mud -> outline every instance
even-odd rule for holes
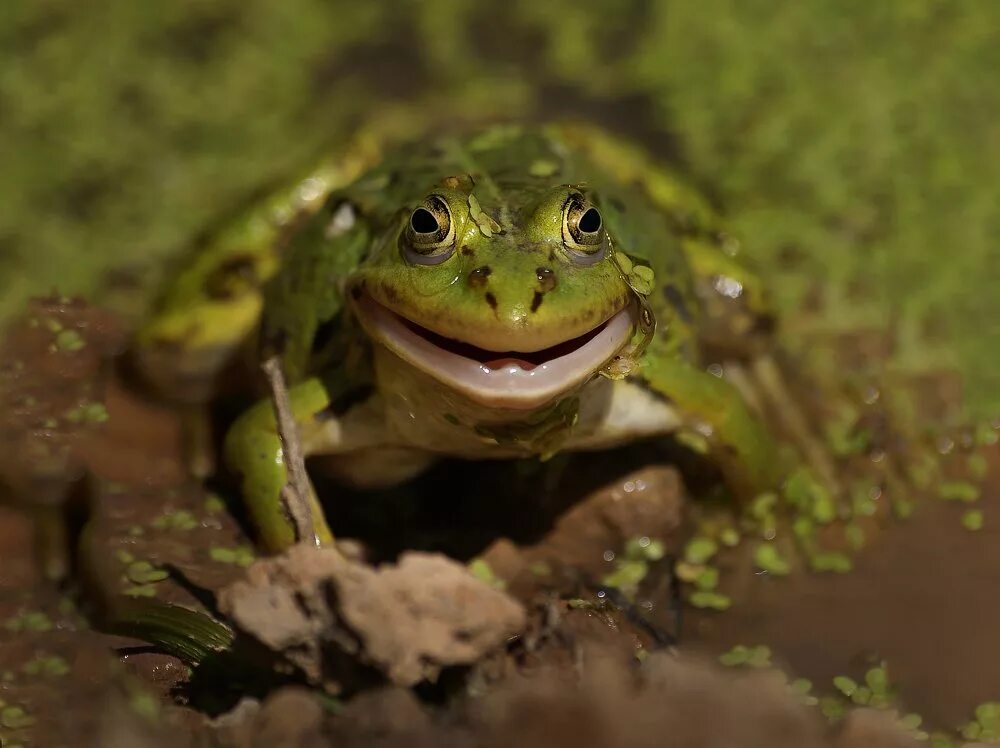
[[[8,711],[0,736],[7,745],[191,746],[340,745],[540,745],[901,746],[915,744],[897,722],[904,712],[919,711],[926,732],[964,725],[977,705],[1000,695],[993,622],[1000,620],[997,446],[976,446],[966,432],[902,441],[893,430],[874,428],[885,419],[878,405],[863,409],[861,424],[882,436],[845,462],[865,467],[882,451],[907,456],[930,443],[939,452],[942,478],[961,482],[974,458],[982,473],[977,501],[947,500],[914,494],[912,515],[902,520],[890,508],[900,486],[886,481],[874,512],[864,518],[865,542],[848,574],[809,574],[798,565],[785,577],[755,567],[753,536],[713,560],[732,606],[724,612],[698,609],[673,572],[688,539],[716,521],[741,522],[733,508],[690,496],[691,473],[676,447],[649,443],[598,455],[558,457],[549,465],[446,462],[400,490],[360,493],[318,480],[331,520],[354,559],[292,573],[277,560],[258,561],[231,487],[223,479],[204,486],[186,475],[178,412],[153,401],[107,363],[116,346],[85,346],[90,363],[51,372],[75,371],[82,391],[18,373],[15,380],[71,399],[51,407],[61,413],[80,400],[103,403],[109,417],[96,424],[67,421],[51,443],[73,445],[60,452],[64,490],[85,477],[82,516],[66,532],[85,552],[61,582],[50,582],[37,539],[47,515],[20,492],[0,508],[0,697]],[[190,666],[138,640],[100,632],[120,595],[180,604],[225,619],[272,656],[249,677],[229,661]],[[862,678],[867,668],[885,661],[892,684],[891,710],[855,710],[832,726],[814,701],[836,697],[834,676]],[[953,420],[954,384],[930,377],[923,383],[923,419]],[[723,670],[715,660],[736,644],[769,646],[772,667]],[[967,530],[962,519],[973,508],[984,513],[982,529]],[[788,688],[795,677],[813,681],[809,695]],[[835,522],[822,532],[843,544],[843,527]],[[853,383],[850,397],[865,391],[867,372]],[[884,355],[874,337],[865,362]],[[290,615],[276,615],[276,588]],[[31,433],[22,420],[7,438]],[[31,355],[55,356],[47,342]]]

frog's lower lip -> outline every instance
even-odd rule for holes
[[[632,307],[625,307],[589,332],[546,349],[530,353],[488,351],[463,342],[443,337],[399,315],[365,294],[355,303],[359,319],[366,332],[408,362],[476,402],[496,407],[527,409],[542,405],[587,380],[614,357],[630,339],[633,329]]]

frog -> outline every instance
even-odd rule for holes
[[[724,376],[719,361],[765,359],[773,341],[773,316],[763,284],[733,253],[733,243],[712,205],[672,169],[637,146],[592,125],[562,122],[437,128],[421,137],[365,141],[336,162],[266,199],[219,236],[179,275],[137,337],[139,367],[163,391],[188,404],[205,401],[234,360],[278,359],[287,381],[290,409],[305,456],[320,456],[338,479],[354,486],[375,488],[404,483],[442,459],[548,459],[558,454],[606,450],[653,437],[678,438],[706,457],[733,496],[750,497],[775,486],[781,472],[772,429],[752,388]],[[312,536],[300,538],[282,494],[290,473],[273,402],[264,395],[231,423],[222,448],[225,465],[235,477],[261,549],[275,554],[300,541],[326,547],[336,540],[311,487]]]

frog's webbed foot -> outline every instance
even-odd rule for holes
[[[835,497],[843,494],[834,459],[821,434],[817,433],[793,392],[775,358],[770,353],[758,353],[744,363],[727,363],[725,369],[726,375],[747,401],[753,404],[756,410],[774,422],[777,431],[785,435],[794,445],[817,480]]]

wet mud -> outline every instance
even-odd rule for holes
[[[372,651],[358,623],[337,641],[355,666],[337,669],[338,684],[319,674],[332,660],[324,638],[360,594],[340,577],[340,602],[319,596],[313,609],[328,617],[311,658],[303,660],[303,633],[291,659],[271,640],[269,673],[250,684],[227,666],[196,667],[101,625],[115,596],[171,602],[212,614],[268,649],[269,635],[258,627],[282,620],[279,614],[241,615],[232,595],[258,557],[229,483],[216,479],[205,485],[187,476],[179,413],[136,390],[115,358],[119,349],[94,346],[80,383],[102,371],[100,391],[86,388],[86,402],[101,402],[108,417],[67,428],[88,430],[72,444],[73,482],[86,475],[85,509],[68,535],[85,553],[54,579],[38,540],[46,513],[20,498],[0,506],[0,731],[3,745],[373,745],[662,745],[663,735],[676,735],[677,745],[776,746],[912,745],[916,731],[896,724],[905,711],[922,714],[924,731],[950,730],[969,721],[976,706],[1000,695],[1000,667],[994,654],[1000,578],[1000,465],[996,445],[975,450],[986,462],[975,502],[922,497],[906,519],[878,511],[849,573],[764,573],[755,563],[751,541],[720,550],[714,562],[732,606],[721,612],[691,605],[692,585],[677,578],[676,563],[719,505],[693,495],[677,447],[650,442],[600,455],[559,457],[548,464],[444,462],[401,489],[359,493],[316,479],[330,517],[360,569],[387,569],[413,551],[448,556],[470,593],[494,595],[509,624],[457,659],[453,650],[432,667],[400,638]],[[835,676],[860,677],[884,661],[893,685],[892,711],[856,711],[831,726],[815,700],[836,695]],[[724,669],[717,659],[737,645],[767,645],[771,667]],[[983,514],[982,528],[970,531],[964,521],[972,506]],[[813,682],[809,698],[788,687],[798,677]],[[471,634],[445,628],[440,635],[468,645]],[[382,635],[389,625],[368,609],[368,622]],[[266,590],[275,581],[258,566],[253,573]]]

